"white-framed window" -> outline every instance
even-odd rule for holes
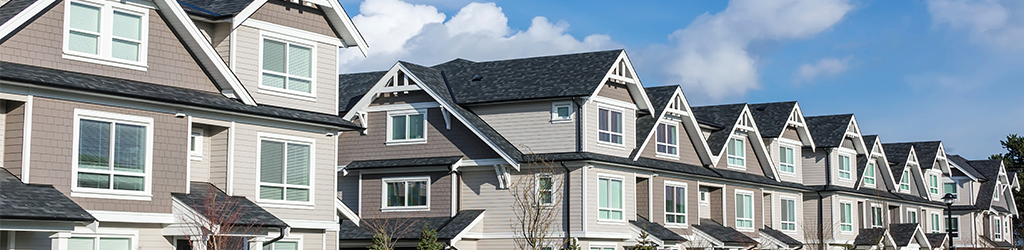
[[[864,179],[864,184],[872,186],[875,186],[876,182],[875,163],[871,162],[867,164],[867,169],[865,170]]]
[[[779,150],[780,162],[780,171],[784,173],[795,173],[795,153],[794,155],[795,150],[793,147],[785,146],[780,146]]]
[[[781,229],[787,231],[796,231],[796,199],[783,197],[781,200]]]
[[[752,229],[754,226],[753,220],[754,216],[753,199],[753,193],[749,192],[739,191],[735,191],[735,208],[736,228],[748,229]]]
[[[591,245],[590,250],[616,250],[616,247],[614,246],[592,246]]]
[[[907,219],[906,223],[917,223],[918,221],[918,214],[916,210],[911,209],[907,209]]]
[[[316,82],[316,48],[315,43],[293,39],[288,39],[263,32],[261,36],[260,54],[260,89],[289,94],[311,97],[315,96]]]
[[[571,102],[554,102],[552,104],[551,117],[551,121],[554,122],[571,121],[573,112]]]
[[[883,211],[881,206],[876,204],[872,204],[871,209],[871,214],[872,218],[871,225],[875,227],[882,227],[884,218],[883,215]]]
[[[902,192],[906,193],[910,191],[910,186],[909,181],[910,183],[910,179],[909,177],[911,173],[909,168],[908,168],[903,171],[900,182],[899,187],[900,192]]]
[[[933,195],[938,195],[939,193],[939,180],[938,176],[933,174],[929,174],[928,176],[929,180],[929,193]]]
[[[259,192],[257,201],[280,202],[294,204],[312,204],[313,186],[312,178],[314,162],[313,151],[315,147],[313,139],[288,136],[257,133],[259,141],[258,160]]]
[[[840,155],[839,158],[838,168],[839,172],[839,178],[847,180],[851,179],[851,157],[847,155]]]
[[[133,235],[108,235],[98,234],[72,234],[70,238],[67,239],[67,250],[128,250],[137,249],[136,237]]]
[[[623,145],[623,112],[620,110],[614,110],[601,107],[598,111],[598,132],[599,142],[602,142],[620,145]]]
[[[79,109],[75,109],[74,132],[73,153],[72,196],[140,200],[147,200],[151,199],[153,140],[153,118]]]
[[[284,240],[280,240],[269,245],[263,246],[263,250],[300,250],[302,249],[300,243],[297,241]]]
[[[733,137],[729,139],[727,147],[727,165],[731,167],[745,168],[745,139],[737,137]]]
[[[603,175],[598,177],[599,220],[609,220],[620,221],[624,220],[624,191],[623,178],[616,176],[607,176]]]
[[[848,202],[840,202],[840,228],[841,232],[853,232],[853,220],[852,207],[852,203]]]
[[[700,189],[699,192],[699,201],[700,203],[705,205],[709,204],[709,191],[705,189]]]
[[[685,226],[687,222],[687,193],[686,191],[687,187],[686,183],[669,182],[665,181],[665,223],[668,224],[681,225]]]
[[[947,230],[952,234],[952,237],[958,237],[959,218],[956,215],[946,219]]]
[[[656,150],[657,154],[660,154],[672,156],[678,156],[678,128],[676,125],[663,123],[658,123],[656,131]]]
[[[941,229],[941,218],[940,214],[936,213],[931,213],[931,222],[930,220],[931,226],[931,233],[939,233]]]
[[[115,1],[83,0],[78,0],[65,3],[63,51],[65,58],[139,70],[145,70],[147,65],[148,19],[149,9],[135,5],[119,3]]]
[[[536,185],[538,203],[541,205],[553,205],[553,175],[551,174],[544,173],[536,175],[537,181],[537,187]]]
[[[954,182],[950,182],[948,183],[944,183],[944,193],[949,194],[953,194],[954,198],[958,198],[958,183]]]
[[[203,156],[204,148],[203,150],[204,144],[204,129],[200,128],[193,127],[191,133],[189,137],[189,155],[192,160],[202,160]]]
[[[994,217],[993,232],[994,240],[1002,240],[1002,220],[998,217]]]
[[[423,177],[401,178],[388,178],[382,179],[382,185],[383,191],[382,208],[386,210],[389,209],[396,209],[400,210],[407,209],[429,209],[430,183],[430,178],[425,176]]]
[[[425,143],[427,139],[427,109],[419,110],[393,111],[388,111],[386,142],[391,145],[410,143]]]

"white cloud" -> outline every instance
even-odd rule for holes
[[[580,40],[568,34],[569,24],[563,21],[553,23],[544,17],[534,17],[529,28],[524,31],[516,31],[508,25],[508,18],[495,3],[469,3],[450,19],[446,20],[446,15],[433,6],[412,4],[398,0],[367,0],[360,5],[360,14],[353,19],[369,45],[369,56],[365,58],[355,50],[341,50],[339,66],[341,72],[355,72],[387,69],[399,59],[429,66],[459,57],[474,60],[491,60],[598,50],[622,47],[606,35],[598,34],[589,35]]]
[[[927,0],[927,7],[932,16],[934,25],[946,25],[955,30],[960,30],[969,32],[975,41],[993,45],[1008,49],[1024,49],[1024,26],[1024,2],[1016,0]]]
[[[814,79],[820,77],[829,77],[837,75],[848,70],[850,66],[849,64],[850,58],[841,59],[831,58],[824,58],[813,64],[802,64],[795,74],[794,83],[813,82]]]
[[[716,100],[732,95],[744,95],[748,90],[760,88],[757,56],[749,54],[747,48],[752,42],[766,40],[780,41],[809,38],[826,30],[840,21],[853,7],[845,0],[788,0],[782,1],[732,0],[724,11],[714,14],[703,14],[686,27],[673,33],[670,37],[676,44],[668,46],[658,46],[643,53],[661,63],[664,82],[669,83],[679,83],[684,89],[705,94]],[[660,63],[646,63],[646,65],[655,65]]]

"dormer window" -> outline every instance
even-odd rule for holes
[[[846,155],[840,155],[839,158],[839,163],[838,167],[839,173],[839,178],[842,179],[847,180],[851,179],[851,157]]]
[[[262,40],[262,45],[260,85],[261,89],[286,93],[310,96],[313,94],[315,65],[314,60],[314,50],[313,46],[306,44],[293,42],[275,38],[264,36]]]
[[[912,173],[909,173],[909,169],[905,169],[901,178],[901,181],[899,185],[899,190],[902,192],[909,192],[910,188],[909,183],[909,175]]]
[[[780,160],[780,171],[784,173],[795,173],[795,161],[794,148],[786,146],[780,146],[779,150]]]
[[[669,124],[661,123],[657,125],[656,140],[657,154],[661,154],[673,156],[678,156],[678,139],[677,126]]]
[[[745,143],[744,139],[735,137],[729,139],[727,150],[727,165],[730,167],[745,168]]]
[[[148,26],[148,16],[149,10],[110,1],[70,1],[65,6],[64,29],[64,44],[63,49],[65,58],[85,61],[140,70],[145,70],[146,66]]]
[[[613,110],[604,108],[600,108],[598,114],[598,133],[599,141],[602,142],[623,145],[623,111]]]
[[[928,174],[929,180],[929,193],[933,195],[938,195],[939,193],[939,179],[937,175],[931,174],[929,176]]]
[[[868,185],[873,186],[876,184],[875,173],[875,167],[874,163],[868,163],[867,169],[865,170],[864,179],[864,183]]]

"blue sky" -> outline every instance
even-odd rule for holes
[[[645,86],[681,85],[692,105],[798,100],[806,116],[854,113],[864,134],[879,134],[884,142],[943,140],[948,154],[960,154],[972,160],[1003,152],[998,141],[1010,133],[1024,133],[1024,106],[1020,96],[1024,91],[1024,1],[975,0],[868,1],[820,0],[645,1],[632,3],[617,1],[536,1],[530,0],[483,2],[422,0],[374,0],[358,1],[340,0],[370,44],[370,56],[364,59],[347,50],[341,53],[343,73],[386,69],[398,59],[431,66],[458,57],[474,60],[489,60],[621,48],[625,48]]]

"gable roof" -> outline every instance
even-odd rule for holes
[[[848,129],[853,119],[853,114],[840,114],[838,115],[810,116],[805,117],[805,122],[809,129],[814,142],[817,147],[840,147],[845,137],[847,129]]]
[[[275,227],[280,228],[289,227],[286,223],[264,209],[243,196],[229,196],[211,183],[203,182],[191,182],[189,193],[171,193],[172,197],[192,210],[194,214],[185,216],[199,216],[205,219],[212,220],[216,223],[230,223],[234,225],[249,225],[263,227]],[[221,218],[209,218],[214,216]]]
[[[927,233],[926,236],[928,240],[930,245],[935,247],[944,246],[947,241],[949,235],[945,233]]]
[[[362,219],[360,224],[358,225],[351,221],[346,219],[341,222],[339,236],[340,240],[369,240],[373,238],[374,232],[369,225],[386,223],[398,227],[405,227],[411,230],[403,230],[393,237],[399,239],[415,239],[419,238],[422,228],[427,228],[437,230],[437,238],[446,240],[455,238],[468,229],[477,221],[482,218],[485,210],[462,210],[452,217],[428,217],[393,219]]]
[[[876,161],[876,166],[881,172],[882,180],[885,184],[885,188],[889,190],[895,190],[897,183],[890,167],[885,154],[883,150],[880,150],[882,161]],[[873,153],[876,147],[882,148],[878,135],[864,135],[863,139],[867,147],[866,150],[869,156]],[[870,157],[858,157],[858,187],[862,186],[864,174],[867,168],[867,164]],[[878,182],[876,180],[876,188],[881,189],[877,186]],[[877,176],[880,173],[876,173]]]
[[[692,225],[695,230],[699,231],[720,242],[727,244],[739,244],[748,245],[757,243],[755,240],[731,227],[726,227],[713,220],[707,219],[701,219],[699,224]]]
[[[664,115],[670,104],[677,98],[681,99],[682,112],[686,113],[682,119],[683,126],[677,129],[684,130],[688,135],[690,140],[683,143],[688,143],[693,144],[697,154],[703,164],[707,165],[714,164],[712,161],[713,156],[708,147],[706,142],[700,134],[701,132],[700,125],[692,111],[692,110],[681,89],[678,85],[665,86],[644,88],[646,95],[652,104],[652,106],[650,114],[642,114],[636,121],[636,136],[637,144],[632,153],[630,158],[638,159],[647,146],[647,142],[655,136],[654,131],[659,121]]]
[[[202,17],[213,20],[219,20],[233,17],[241,12],[255,0],[176,0],[188,14]],[[260,2],[266,2],[265,0]]]
[[[359,100],[374,86],[374,84],[388,73],[387,71],[375,71],[373,72],[368,72],[339,75],[339,113],[343,114],[354,107]]]
[[[767,236],[775,239],[791,248],[795,248],[803,245],[803,243],[799,241],[780,231],[771,228],[766,226],[758,231]]]
[[[867,245],[876,245],[880,243],[884,240],[888,233],[888,228],[864,228],[859,230],[859,232],[854,241],[854,245],[858,245],[862,246]]]
[[[916,155],[920,164],[923,169],[931,169],[934,165],[935,161],[939,154],[939,151],[941,147],[941,141],[924,141],[922,142],[910,142],[914,147]]]
[[[982,209],[988,209],[992,207],[992,203],[993,195],[996,190],[996,186],[1002,164],[1001,160],[979,160],[975,161],[969,161],[969,164],[981,173],[988,181],[982,182],[982,183],[979,189],[975,206]]]
[[[795,101],[789,101],[787,102],[778,102],[768,103],[748,104],[751,108],[751,114],[759,126],[758,128],[764,138],[776,138],[781,136],[786,127],[789,117],[793,112],[797,102]]]
[[[967,174],[973,177],[978,179],[980,181],[985,181],[988,179],[971,165],[968,160],[964,158],[959,155],[948,155],[949,160],[954,163],[953,165]]]
[[[648,138],[648,136],[653,130],[659,119],[679,87],[678,85],[670,85],[668,86],[650,87],[644,88],[645,91],[653,106],[651,109],[651,114],[642,116],[636,120],[636,135],[637,145],[636,149],[639,150]]]
[[[921,244],[921,249],[926,249],[930,248],[928,240],[924,234],[918,223],[904,223],[902,224],[893,224],[889,225],[890,231],[889,231],[895,242],[896,246],[903,247],[909,245],[916,238],[926,244]]]
[[[91,222],[96,220],[91,214],[51,185],[27,184],[23,182],[5,168],[0,167],[0,214],[0,219],[48,220],[71,221]]]
[[[734,129],[736,123],[747,104],[743,103],[737,103],[735,104],[702,106],[690,107],[695,117],[701,120],[706,120],[723,126],[723,129],[711,132],[707,137],[706,140],[713,155],[720,155]]]

